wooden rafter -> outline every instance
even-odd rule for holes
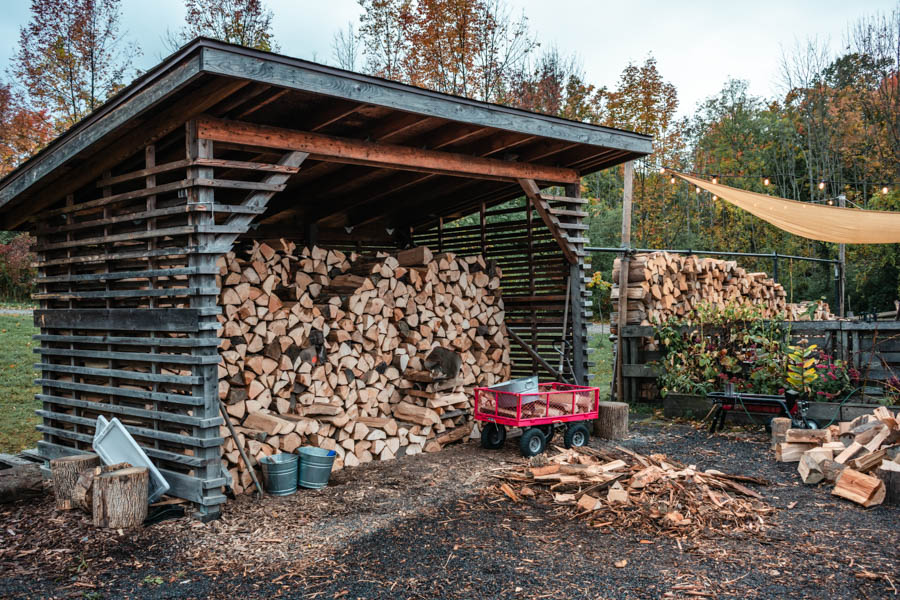
[[[204,138],[219,142],[306,152],[314,159],[372,166],[493,180],[512,181],[523,178],[556,183],[573,183],[579,180],[578,172],[570,169],[535,164],[480,158],[446,152],[419,149],[403,146],[380,144],[282,128],[204,117],[197,120],[199,134]]]
[[[543,221],[561,248],[567,260],[571,264],[578,264],[578,258],[572,246],[563,233],[558,219],[550,215],[549,211],[544,199],[541,196],[540,189],[534,180],[528,179],[522,179],[519,182],[527,197],[532,201],[533,205]]]

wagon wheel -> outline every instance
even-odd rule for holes
[[[499,425],[489,422],[484,424],[481,434],[481,444],[483,448],[494,450],[501,448],[506,440],[506,431],[504,425]]]
[[[520,450],[522,455],[526,458],[540,454],[546,449],[546,438],[540,429],[536,427],[530,427],[525,430],[520,440]]]
[[[549,444],[554,436],[555,429],[553,424],[548,424],[542,425],[537,426],[544,435],[546,439],[546,443]]]
[[[564,444],[566,448],[579,447],[587,445],[590,435],[588,428],[583,423],[578,423],[567,428],[564,438]]]

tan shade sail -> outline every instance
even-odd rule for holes
[[[900,212],[876,211],[822,205],[800,202],[738,189],[720,184],[714,184],[705,180],[672,171],[672,174],[760,218],[785,231],[811,239],[829,242],[853,244],[900,243]]]

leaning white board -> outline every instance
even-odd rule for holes
[[[102,416],[98,416],[93,443],[93,449],[100,457],[103,462],[108,465],[126,462],[135,467],[146,467],[150,475],[148,502],[152,503],[158,499],[170,488],[169,484],[130,434],[116,417],[108,421]]]

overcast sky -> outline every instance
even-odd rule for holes
[[[657,58],[662,75],[678,88],[681,113],[691,113],[697,102],[717,92],[728,77],[747,79],[755,95],[770,97],[778,91],[778,64],[782,51],[812,36],[830,39],[834,50],[841,47],[848,24],[861,16],[898,7],[898,0],[758,0],[751,2],[731,2],[719,0],[606,2],[597,0],[508,0],[516,11],[523,10],[543,46],[556,45],[561,52],[577,54],[591,83],[614,88],[619,74],[629,61],[641,62],[651,54]],[[275,36],[284,54],[331,63],[331,43],[334,32],[357,20],[360,11],[356,0],[267,0],[274,13]],[[162,39],[167,29],[178,29],[184,18],[183,0],[123,0],[123,26],[144,50],[137,66],[149,69],[166,53]],[[29,20],[29,0],[2,0],[3,12],[0,21],[0,64],[6,65],[18,39],[18,29]]]

